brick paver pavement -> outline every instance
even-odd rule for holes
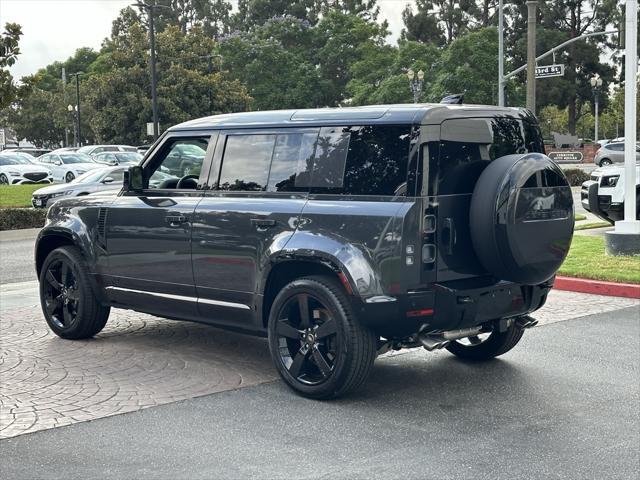
[[[204,325],[166,320],[129,311],[113,309],[107,326],[96,338],[82,341],[68,341],[60,339],[50,332],[37,305],[26,307],[3,309],[0,321],[0,439],[77,422],[90,420],[276,379],[277,375],[270,361],[267,344],[263,339],[226,332]],[[604,312],[639,304],[634,300],[553,291],[544,309],[534,315],[544,324],[586,315]]]

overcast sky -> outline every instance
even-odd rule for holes
[[[99,49],[103,39],[110,34],[111,23],[121,9],[134,2],[133,0],[0,0],[0,23],[3,27],[6,22],[20,23],[24,34],[20,41],[21,54],[16,63],[10,70],[16,79],[32,73],[56,60],[61,61],[65,60],[73,54],[78,47],[90,47]],[[381,17],[388,21],[392,33],[389,40],[395,42],[402,28],[401,12],[410,0],[378,0],[381,10]]]

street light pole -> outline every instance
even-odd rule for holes
[[[424,71],[420,70],[416,73],[410,68],[407,73],[407,76],[409,80],[410,89],[413,95],[414,103],[418,103],[423,89],[424,81]]]
[[[590,83],[592,87],[594,95],[595,109],[595,132],[594,134],[596,143],[599,139],[599,91],[603,84],[602,80],[599,75],[597,75],[590,79]]]
[[[528,18],[527,55],[527,87],[526,104],[527,108],[535,114],[536,108],[536,86],[535,77],[536,55],[536,33],[537,11],[537,1],[528,0],[526,3],[528,10]]]
[[[140,2],[133,5],[146,9],[148,13],[149,23],[150,47],[151,88],[152,106],[154,140],[158,139],[159,133],[158,109],[157,98],[157,83],[156,60],[155,37],[155,25],[154,21],[155,11],[156,8],[170,8],[164,5],[150,4]]]
[[[77,137],[76,146],[78,147],[82,146],[81,127],[81,122],[80,124],[81,116],[80,100],[79,87],[79,76],[83,74],[83,72],[76,72],[70,76],[75,76],[76,86],[76,119],[77,127],[76,125],[77,133]]]

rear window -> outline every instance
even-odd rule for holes
[[[441,128],[441,138],[439,142],[431,142],[427,144],[426,155],[424,165],[427,169],[427,191],[422,195],[443,195],[472,193],[476,182],[483,170],[492,160],[507,155],[534,152],[544,153],[544,147],[541,133],[538,126],[525,119],[508,117],[452,119],[443,122]]]

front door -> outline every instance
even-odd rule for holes
[[[197,302],[191,260],[191,238],[193,214],[203,192],[198,186],[209,169],[203,167],[210,158],[217,135],[180,135],[168,135],[143,164],[145,188],[142,192],[125,192],[107,209],[105,217],[105,245],[107,252],[106,264],[104,268],[108,294],[113,301],[145,311],[176,317],[193,317],[197,315]],[[168,167],[164,164],[176,155],[176,151],[189,151],[189,171],[182,166]]]
[[[299,216],[306,202],[308,187],[300,173],[305,171],[312,158],[318,133],[317,129],[279,129],[281,130],[232,131],[220,134],[209,181],[214,189],[207,192],[196,208],[193,225],[193,265],[200,315],[214,322],[252,329],[261,327],[261,319],[256,317],[260,280],[271,257],[283,248],[297,227]]]

